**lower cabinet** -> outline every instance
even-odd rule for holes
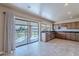
[[[76,40],[76,33],[70,33],[70,40]]]
[[[41,41],[44,41],[45,43],[46,39],[46,33],[41,33]]]
[[[79,22],[75,22],[76,26],[76,29],[79,29]]]
[[[79,41],[79,33],[76,33],[76,41]]]
[[[42,32],[41,37],[43,42],[44,41],[45,42],[53,39],[56,38],[62,39],[69,40],[79,41],[79,32]]]
[[[56,36],[55,37],[57,38],[69,40],[79,41],[79,33],[73,32],[56,32]]]
[[[51,32],[50,34],[50,38],[51,40],[55,38],[55,32]]]
[[[61,32],[60,35],[61,35],[61,39],[65,39],[65,32]]]
[[[65,39],[68,40],[72,39],[70,37],[70,33],[67,32],[65,33],[66,37]]]
[[[65,39],[65,32],[56,32],[55,38],[56,36],[56,38]]]
[[[55,32],[55,38],[62,38],[60,36],[60,32]]]
[[[50,33],[51,34],[50,32],[46,32],[46,41],[52,40],[51,39]]]
[[[53,32],[43,32],[42,31],[41,36],[42,41],[46,42],[55,38],[55,33]]]

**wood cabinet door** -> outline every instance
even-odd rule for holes
[[[65,32],[56,32],[56,38],[65,39]]]
[[[66,22],[65,24],[64,22],[63,27],[67,27]]]
[[[46,40],[46,33],[41,33],[41,38],[44,43]]]
[[[60,34],[62,39],[65,39],[65,32],[61,32]]]
[[[71,24],[70,23],[66,23],[66,25],[67,29],[71,29]]]
[[[76,40],[76,35],[75,37],[76,33],[70,33],[70,39],[72,40]]]
[[[79,33],[76,33],[76,41],[79,41]]]
[[[71,29],[75,29],[76,27],[76,26],[75,22],[70,23],[71,25]]]
[[[61,36],[60,32],[56,32],[55,35],[56,38],[61,38]]]
[[[70,40],[71,38],[70,37],[70,33],[66,32],[65,34],[66,36],[66,40]]]
[[[51,32],[50,34],[50,38],[53,39],[55,38],[55,32]]]
[[[50,32],[46,32],[46,41],[49,41],[51,39],[50,34]]]
[[[76,26],[76,29],[79,29],[79,22],[75,22]]]

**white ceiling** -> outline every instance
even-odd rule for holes
[[[42,4],[38,3],[12,3],[11,5],[18,7],[22,9],[27,10],[34,13],[38,15],[42,15],[41,16],[53,21],[66,20],[73,18],[78,18],[79,16],[79,4],[77,3],[68,3],[67,7],[66,5],[65,7],[65,3],[40,3]]]
[[[51,10],[52,18],[52,20],[56,21],[59,20],[67,20],[73,18],[78,18],[79,16],[79,4],[75,3],[77,4],[74,3],[70,4],[69,3],[66,7],[64,3],[55,3],[53,4],[44,4],[44,6],[43,7]]]

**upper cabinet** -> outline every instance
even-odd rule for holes
[[[57,24],[53,25],[55,26],[55,29],[64,29],[62,28],[71,29],[79,29],[79,22],[68,22],[70,23],[65,23]]]
[[[66,27],[67,29],[71,29],[71,24],[70,23],[66,23]]]
[[[71,29],[76,29],[76,24],[77,23],[73,22],[69,24],[71,24]]]
[[[79,22],[75,22],[76,26],[76,29],[79,29]]]

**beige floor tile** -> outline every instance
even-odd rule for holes
[[[72,41],[59,39],[54,39],[48,42],[38,42],[27,45],[16,48],[15,53],[16,56],[79,56],[79,42]]]

